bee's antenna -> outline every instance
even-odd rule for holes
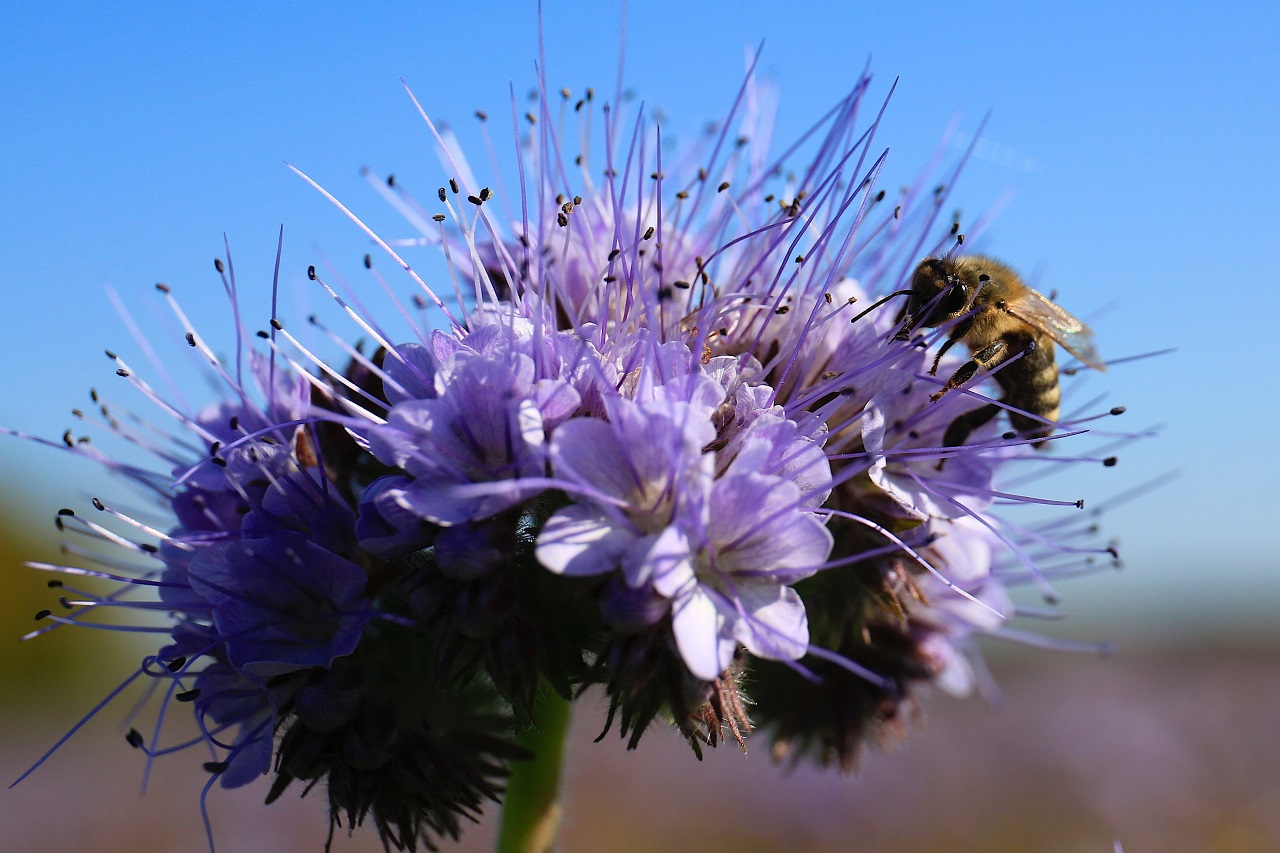
[[[885,304],[890,300],[899,296],[912,294],[912,289],[897,290],[873,303],[851,319],[850,324],[855,323],[877,308]]]

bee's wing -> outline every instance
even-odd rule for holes
[[[1091,368],[1101,371],[1106,369],[1093,343],[1093,334],[1087,325],[1033,289],[1026,287],[1026,293],[1010,304],[1007,310],[1016,317],[1046,332],[1060,345]]]

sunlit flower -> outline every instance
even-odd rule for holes
[[[749,75],[733,107],[706,138],[673,149],[650,114],[581,98],[578,134],[556,130],[545,100],[512,154],[519,197],[505,200],[477,181],[456,139],[426,122],[451,172],[427,205],[391,183],[374,183],[423,233],[406,242],[369,234],[411,277],[437,328],[386,338],[385,323],[350,312],[377,352],[341,342],[350,364],[336,367],[295,339],[276,316],[248,364],[256,388],[245,388],[193,333],[187,337],[228,393],[194,416],[157,394],[120,361],[117,370],[186,432],[160,447],[102,408],[108,427],[158,455],[159,470],[144,470],[65,441],[155,495],[177,521],[162,531],[110,509],[124,535],[68,511],[63,522],[130,552],[103,570],[42,564],[38,567],[120,583],[122,590],[75,600],[56,624],[86,624],[83,615],[108,606],[167,613],[169,642],[138,668],[164,694],[153,736],[128,736],[152,758],[176,749],[164,737],[175,703],[192,703],[198,734],[183,743],[212,749],[206,769],[227,788],[270,775],[269,802],[296,781],[325,784],[332,827],[371,822],[385,845],[410,849],[452,836],[502,791],[511,762],[532,758],[513,739],[536,718],[540,695],[570,699],[600,684],[631,747],[655,720],[670,719],[696,750],[767,727],[777,756],[853,765],[864,742],[900,732],[927,684],[961,695],[982,684],[972,638],[1008,632],[1012,586],[1079,571],[1074,561],[1113,553],[1056,522],[1013,524],[1008,505],[1075,505],[1024,496],[998,484],[1010,468],[1039,458],[1028,442],[990,422],[954,444],[947,427],[988,400],[979,385],[937,401],[927,352],[947,329],[912,338],[898,296],[921,256],[959,251],[959,223],[937,221],[949,185],[890,198],[878,186],[885,160],[873,142],[879,119],[864,124],[867,77],[781,158],[769,155],[772,93]],[[445,253],[447,282],[423,281],[397,250],[429,243]],[[603,151],[589,143],[596,120],[603,120]]]

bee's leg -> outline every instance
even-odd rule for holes
[[[998,414],[1001,407],[994,403],[989,403],[959,416],[950,423],[944,435],[943,444],[945,448],[963,446],[970,434],[990,421]],[[947,457],[943,457],[936,463],[935,470],[942,471]]]
[[[929,372],[931,376],[936,375],[941,358],[954,344],[964,339],[969,333],[976,319],[970,316],[958,323],[950,332],[947,339],[939,349]]]
[[[940,360],[950,347],[954,345],[959,339],[953,337],[947,339],[939,349],[928,374],[935,377],[939,366]]]
[[[990,421],[998,414],[1000,407],[995,403],[990,403],[970,411],[953,420],[946,430],[943,441],[944,447],[955,447],[963,445],[971,433]]]
[[[962,365],[941,389],[930,397],[931,401],[935,402],[947,392],[963,385],[971,379],[979,370],[988,371],[1002,362],[1008,357],[1009,346],[1004,339],[1000,339],[974,354],[969,361]]]

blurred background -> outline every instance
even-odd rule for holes
[[[1042,493],[1099,504],[1156,481],[1165,485],[1107,512],[1100,522],[1118,538],[1125,568],[1061,585],[1070,619],[1043,629],[1057,636],[1117,643],[1109,660],[992,645],[991,666],[1006,695],[1001,706],[935,697],[909,741],[868,758],[858,777],[771,768],[765,749],[717,751],[700,768],[676,738],[655,732],[634,755],[612,738],[592,745],[601,715],[582,707],[569,777],[564,851],[948,850],[1171,851],[1280,849],[1280,739],[1273,724],[1280,691],[1280,572],[1273,571],[1278,457],[1263,440],[1280,412],[1276,394],[1250,372],[1274,361],[1265,323],[1277,315],[1280,88],[1280,17],[1271,5],[1131,4],[714,2],[637,2],[626,17],[625,80],[639,102],[665,113],[664,137],[691,138],[732,104],[750,54],[765,40],[758,73],[780,89],[775,148],[800,134],[853,85],[868,60],[877,76],[868,103],[877,105],[899,79],[877,139],[890,150],[883,187],[912,182],[932,157],[954,160],[982,129],[951,202],[968,220],[999,206],[983,244],[1092,325],[1108,360],[1176,347],[1172,354],[1119,364],[1080,393],[1127,407],[1125,428],[1160,433],[1120,453],[1120,465],[1045,480]],[[282,162],[297,164],[385,236],[411,233],[358,174],[363,165],[428,197],[440,181],[431,138],[399,84],[402,77],[434,118],[450,122],[477,162],[487,162],[472,112],[506,116],[534,84],[539,31],[533,3],[438,3],[85,7],[57,2],[0,10],[0,288],[0,349],[6,364],[0,424],[57,440],[92,387],[115,379],[103,347],[146,361],[112,299],[113,292],[164,361],[187,349],[152,288],[167,281],[207,338],[229,342],[230,313],[211,260],[230,247],[250,330],[266,324],[278,230],[284,224],[281,316],[296,322],[326,305],[304,274],[309,263],[354,276],[370,243]],[[14,779],[132,669],[136,648],[68,632],[16,644],[53,596],[22,561],[56,556],[52,515],[114,487],[97,469],[15,438],[0,441],[5,595],[0,600],[0,779]],[[170,761],[139,800],[140,757],[123,743],[125,702],[99,716],[39,772],[0,797],[3,850],[201,850],[198,799],[202,776],[193,759]],[[548,87],[614,91],[623,14],[611,3],[546,0],[543,27]],[[212,796],[220,851],[320,849],[325,830],[319,798],[260,807],[264,788]],[[371,836],[334,842],[335,851],[380,849]],[[463,850],[486,850],[490,828],[468,833]]]

